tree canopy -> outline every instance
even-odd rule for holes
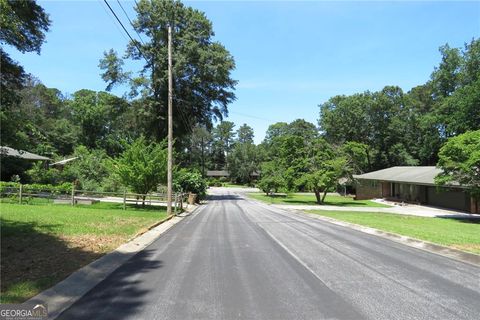
[[[142,69],[137,73],[123,71],[123,61],[114,50],[107,51],[99,66],[104,70],[102,77],[108,84],[107,91],[117,84],[129,82],[130,86],[130,98],[137,98],[142,102],[139,106],[145,119],[148,135],[160,140],[166,137],[167,101],[168,97],[167,48],[167,27],[171,25],[173,32],[173,96],[175,131],[177,136],[183,136],[197,125],[212,126],[212,120],[221,119],[229,113],[227,107],[235,98],[234,89],[236,81],[231,78],[231,73],[235,67],[234,59],[221,43],[213,40],[214,33],[212,25],[203,12],[189,7],[178,1],[140,0],[135,7],[137,14],[132,27],[142,36],[143,42],[134,41],[129,43],[125,55],[126,59],[140,60],[144,62]]]

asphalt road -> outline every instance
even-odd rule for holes
[[[237,195],[224,193],[213,196],[208,204],[174,227],[102,282],[59,317],[63,319],[290,319],[480,319],[480,268],[370,235],[301,215],[287,212],[247,200]]]

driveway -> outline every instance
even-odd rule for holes
[[[480,312],[480,268],[357,231],[247,200],[233,190],[216,190],[208,204],[172,228],[155,242],[127,262],[61,315],[61,319],[354,319],[477,319]]]

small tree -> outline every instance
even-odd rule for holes
[[[122,184],[131,188],[135,193],[146,194],[156,188],[158,184],[166,182],[167,174],[167,155],[166,142],[154,143],[148,143],[144,137],[140,137],[131,144],[127,146],[125,151],[118,158],[111,160],[111,168],[114,174],[118,177]],[[145,199],[144,195],[143,204]]]
[[[275,161],[269,161],[271,162],[266,162],[262,164],[261,171],[261,177],[257,184],[260,189],[268,195],[272,195],[274,193],[279,192],[277,191],[285,187],[285,180],[282,175],[283,170],[279,170],[279,168]]]
[[[313,142],[311,146],[307,146],[308,150],[306,159],[306,165],[303,169],[303,171],[296,181],[296,185],[304,187],[305,189],[313,191],[315,194],[317,202],[320,204],[324,202],[327,192],[332,191],[337,185],[340,178],[344,176],[346,172],[347,162],[346,158],[342,156],[340,152],[334,148],[322,138],[318,138]]]
[[[455,183],[459,183],[468,187],[472,196],[478,200],[480,197],[480,130],[470,131],[449,139],[440,150],[439,155],[439,159],[437,166],[444,171],[436,177],[435,182],[440,185],[446,185]]]

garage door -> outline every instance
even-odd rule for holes
[[[469,211],[469,199],[464,191],[460,190],[455,190],[438,189],[435,187],[428,187],[428,196],[427,200],[429,205],[465,211]]]

